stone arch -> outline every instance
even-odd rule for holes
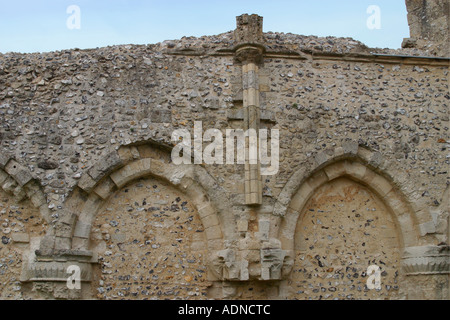
[[[206,236],[207,245],[206,249],[207,255],[217,251],[223,249],[224,225],[233,225],[223,221],[227,219],[232,219],[232,215],[223,215],[226,209],[227,201],[223,200],[228,196],[203,167],[190,165],[176,166],[171,163],[169,147],[148,140],[147,142],[124,146],[107,154],[84,173],[77,185],[67,197],[63,207],[58,212],[59,217],[45,237],[41,239],[32,261],[26,271],[28,280],[40,287],[35,290],[41,293],[41,282],[45,290],[47,285],[53,288],[54,297],[70,298],[91,297],[91,285],[93,278],[93,271],[92,264],[98,262],[94,253],[90,249],[90,238],[93,221],[98,212],[114,193],[126,184],[141,178],[153,178],[163,181],[189,198],[193,204],[198,214]],[[81,277],[82,289],[68,291],[64,284],[67,279],[66,268],[74,263],[81,268]],[[228,228],[230,233],[235,230]],[[44,289],[42,294],[47,295]]]
[[[88,247],[91,224],[100,207],[105,203],[112,194],[130,182],[145,177],[151,177],[165,181],[191,199],[197,209],[201,221],[205,230],[209,250],[221,250],[224,236],[221,218],[218,213],[217,205],[210,198],[220,191],[212,177],[202,168],[188,165],[184,166],[176,166],[171,163],[167,152],[156,152],[154,146],[148,144],[121,147],[117,152],[110,153],[101,161],[96,164],[84,175],[66,203],[64,218],[60,222],[68,227],[62,227],[63,233],[60,237],[66,239],[60,249],[86,251]]]
[[[331,157],[324,153],[319,154],[306,166],[295,173],[287,183],[274,208],[274,214],[283,217],[278,232],[284,250],[293,250],[293,242],[296,223],[302,209],[316,190],[328,182],[341,177],[347,177],[368,188],[383,201],[392,214],[400,235],[400,240],[403,248],[412,247],[422,245],[421,238],[427,234],[427,227],[433,220],[427,207],[414,192],[414,188],[409,187],[409,181],[401,181],[394,175],[389,173],[388,169],[390,165],[379,152],[373,152],[359,146],[357,142],[348,142],[337,148]]]
[[[399,232],[400,242],[403,248],[408,247],[417,246],[419,239],[418,222],[418,218],[409,204],[386,178],[378,174],[365,165],[360,162],[349,160],[342,160],[333,163],[321,169],[317,170],[306,178],[295,194],[291,201],[285,218],[282,223],[280,230],[280,239],[285,250],[293,250],[293,236],[295,232],[295,226],[303,207],[318,188],[329,182],[341,177],[347,177],[365,186],[381,199],[386,205],[393,216],[396,227]]]
[[[431,244],[435,237],[426,235],[431,228],[432,217],[428,208],[411,190],[415,189],[406,182],[391,175],[387,169],[391,164],[386,163],[381,154],[359,147],[356,143],[346,147],[351,152],[341,152],[331,157],[325,154],[319,154],[306,166],[293,175],[287,186],[291,185],[291,189],[287,188],[282,192],[288,201],[280,197],[279,202],[275,208],[277,214],[281,213],[278,235],[283,249],[288,253],[284,275],[292,275],[294,265],[299,265],[296,256],[296,235],[299,221],[303,221],[302,217],[308,204],[322,188],[343,179],[347,179],[364,188],[378,199],[386,209],[385,213],[389,215],[392,221],[398,242],[398,255],[393,261],[397,261],[391,268],[398,268],[400,277],[406,280],[402,285],[400,296],[406,293],[409,297],[414,290],[410,283],[410,277],[403,277],[415,274],[409,270],[417,256],[422,256],[421,252],[417,253],[417,249],[423,249],[425,244]],[[298,277],[300,270],[295,269]],[[393,241],[389,246],[395,245]],[[387,274],[392,274],[392,269]],[[390,282],[396,279],[389,279]],[[285,204],[280,203],[285,200]]]
[[[38,209],[42,217],[48,224],[51,220],[50,211],[47,205],[47,200],[41,186],[38,181],[33,178],[29,170],[10,157],[0,156],[0,188],[12,196],[18,202],[20,202],[27,198],[34,207]]]

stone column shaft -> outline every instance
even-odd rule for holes
[[[262,191],[261,172],[258,150],[258,142],[260,122],[260,108],[259,95],[258,72],[258,67],[255,62],[244,63],[242,68],[243,72],[243,96],[244,118],[244,125],[248,132],[248,136],[246,136],[246,153],[245,176],[245,201],[247,205],[257,205],[262,203]]]

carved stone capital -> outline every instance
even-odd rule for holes
[[[210,255],[209,264],[209,268],[217,279],[221,281],[256,281],[254,280],[265,281],[282,280],[287,278],[292,268],[292,252],[281,249],[281,242],[276,239],[270,239],[266,241],[259,241],[253,238],[246,238],[235,244],[233,248],[218,251]]]
[[[282,275],[282,269],[286,255],[286,251],[281,249],[281,243],[278,240],[274,241],[267,241],[262,244],[261,253],[261,280],[280,280]]]
[[[44,253],[39,250],[35,250],[23,264],[21,279],[22,282],[66,282],[72,273],[68,268],[72,266],[78,267],[80,272],[79,276],[80,276],[79,280],[83,282],[88,282],[92,280],[92,264],[97,262],[97,257],[91,251],[69,250],[52,250]]]
[[[264,48],[259,46],[245,45],[241,47],[239,47],[236,51],[236,52],[235,56],[237,60],[245,64],[246,63],[253,63],[258,64],[262,62],[264,53]]]
[[[408,275],[433,274],[450,274],[450,246],[423,246],[419,247],[413,247],[405,248],[402,260],[402,265],[404,272]]]
[[[80,262],[72,261],[61,262],[57,261],[49,261],[45,262],[41,261],[36,261],[31,263],[25,268],[23,269],[21,277],[21,282],[66,282],[67,280],[72,274],[68,272],[68,268],[74,265],[80,267],[80,281],[84,282],[88,281],[92,281],[92,267],[91,263]]]

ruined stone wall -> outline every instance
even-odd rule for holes
[[[415,46],[431,49],[438,55],[449,56],[449,36],[450,26],[449,22],[450,10],[450,2],[447,0],[429,0],[425,1],[421,0],[406,0],[406,4],[408,12],[408,22],[410,29],[410,35],[412,39],[405,42]]]
[[[371,49],[352,39],[307,37],[273,32],[256,37],[262,55],[257,74],[260,128],[280,129],[280,170],[276,175],[261,177],[261,205],[246,205],[246,165],[174,165],[170,159],[172,131],[183,128],[193,133],[194,121],[202,121],[203,130],[215,128],[225,134],[226,129],[245,129],[245,99],[243,62],[236,57],[236,36],[231,32],[215,36],[183,39],[151,45],[131,45],[35,54],[0,53],[0,178],[5,206],[19,196],[20,204],[41,222],[39,231],[17,230],[37,239],[27,252],[27,264],[12,255],[13,242],[1,241],[0,256],[3,268],[11,258],[16,269],[22,268],[22,286],[2,290],[2,298],[30,297],[30,293],[46,298],[142,299],[149,298],[220,298],[246,299],[285,298],[290,299],[445,298],[448,293],[448,177],[449,114],[448,59],[433,58],[432,53],[414,48],[399,50]],[[365,269],[372,262],[383,269],[383,291],[367,291]],[[73,263],[81,266],[82,290],[72,291],[65,288],[66,268]],[[11,227],[2,210],[2,236],[7,237]],[[0,282],[16,283],[18,270],[13,277],[1,273]],[[418,278],[432,279],[441,289],[436,293],[429,283]],[[427,294],[422,296],[415,289],[419,283]]]
[[[368,299],[396,299],[400,298],[399,287],[403,282],[400,261],[400,243],[393,218],[384,204],[367,189],[346,178],[336,180],[320,189],[309,202],[299,220],[296,233],[296,249],[298,253],[295,265],[300,267],[293,270],[292,281],[293,295],[301,299],[307,299],[311,297],[315,299],[328,299],[333,298],[350,299],[357,296],[362,296]],[[370,290],[366,287],[367,275],[367,264],[379,265],[383,276],[383,284],[381,290]]]

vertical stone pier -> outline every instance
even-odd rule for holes
[[[257,15],[249,15],[245,14],[237,17],[237,28],[235,31],[235,40],[237,45],[235,49],[235,55],[237,60],[242,63],[244,124],[244,128],[249,133],[246,137],[246,142],[245,183],[245,205],[262,205],[262,192],[261,169],[260,161],[258,151],[258,143],[260,123],[259,79],[259,66],[262,61],[264,52],[263,41],[263,18]]]

